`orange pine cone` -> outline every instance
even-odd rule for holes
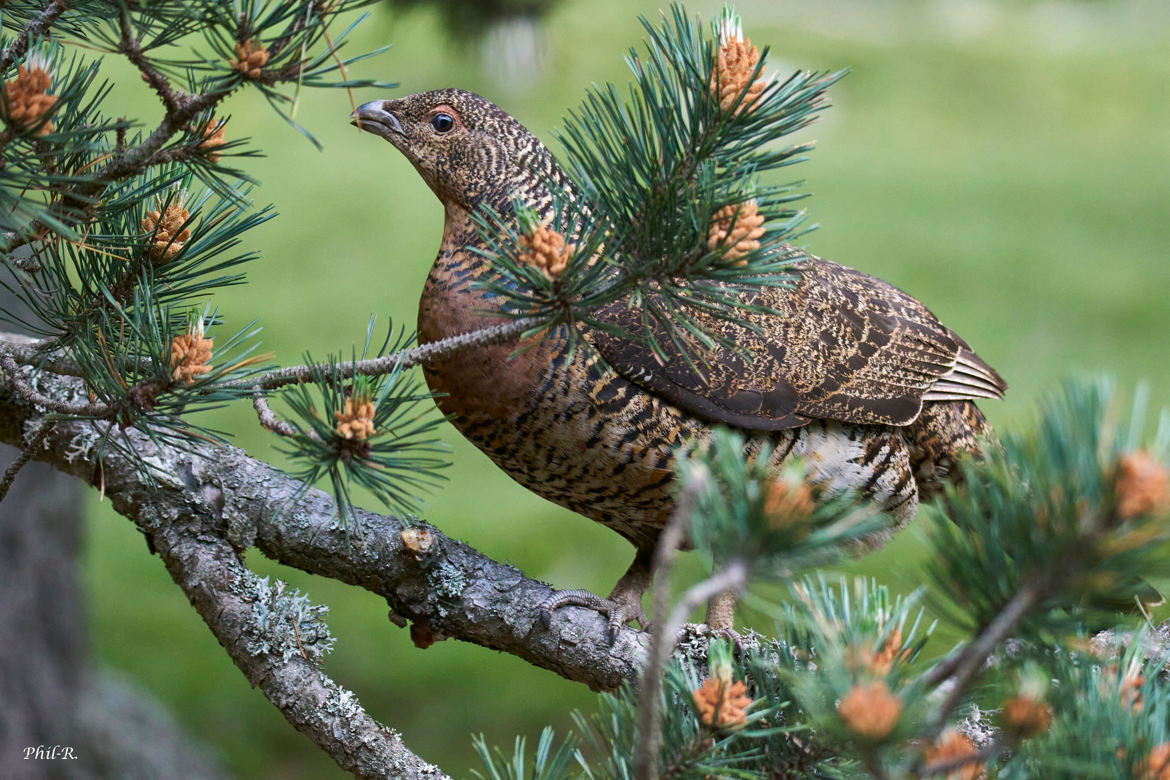
[[[804,482],[790,482],[783,478],[779,478],[768,484],[765,496],[763,509],[770,527],[777,530],[790,526],[803,524],[811,515],[815,507],[811,488]]]
[[[371,399],[355,399],[351,397],[346,399],[344,411],[335,411],[336,426],[335,430],[338,436],[348,440],[365,441],[376,432],[373,420],[375,413],[375,405]]]
[[[701,687],[691,693],[700,715],[701,721],[706,727],[724,729],[736,729],[747,724],[745,709],[752,703],[752,699],[746,696],[746,684],[741,681],[729,681],[713,678],[707,678]]]
[[[1170,742],[1163,742],[1152,749],[1147,757],[1135,767],[1135,777],[1139,780],[1170,780]]]
[[[17,77],[6,83],[6,120],[13,125],[26,128],[35,125],[52,107],[57,101],[57,96],[45,94],[51,83],[51,75],[44,68],[35,66],[31,68],[19,64]],[[53,122],[45,121],[36,131],[36,135],[46,135],[54,129]]]
[[[154,232],[151,249],[152,256],[156,259],[170,260],[178,253],[189,238],[191,232],[189,228],[184,227],[190,216],[188,211],[175,203],[170,203],[164,213],[154,209],[142,220],[141,225],[146,232]]]
[[[176,382],[191,383],[200,376],[211,371],[210,361],[212,356],[213,339],[204,338],[201,325],[187,333],[176,336],[172,339],[170,362],[172,369],[172,379]]]
[[[1023,695],[1013,697],[1005,702],[1001,714],[1003,722],[1009,729],[1022,736],[1029,737],[1047,732],[1050,726],[1052,718],[1052,708],[1045,702]]]
[[[254,80],[259,77],[263,68],[271,57],[268,51],[258,40],[252,39],[244,42],[238,42],[235,46],[236,58],[228,60],[230,66],[242,74],[246,78]]]
[[[970,756],[974,756],[979,752],[970,738],[953,729],[948,729],[931,748],[927,750],[925,755],[928,771],[932,764],[948,763]],[[976,780],[984,776],[985,762],[971,761],[947,773],[946,780]]]
[[[1120,517],[1127,518],[1148,514],[1160,514],[1170,511],[1170,473],[1165,466],[1146,450],[1125,454],[1119,461],[1115,489],[1118,503],[1117,512]]]
[[[217,147],[225,145],[224,125],[213,118],[204,123],[201,132],[203,139],[198,148],[202,149],[209,150],[207,156],[212,162],[218,162],[221,158],[220,152],[214,151]]]
[[[902,711],[902,703],[900,698],[892,693],[885,682],[880,680],[868,685],[855,685],[838,703],[837,710],[847,727],[857,735],[873,739],[882,739],[889,735],[897,723]]]
[[[709,83],[712,94],[719,102],[721,109],[725,112],[730,112],[742,93],[747,90],[734,113],[738,114],[754,108],[767,85],[766,79],[751,80],[759,61],[759,52],[736,26],[720,29],[720,42],[715,68],[711,75]]]
[[[521,261],[537,268],[548,280],[554,280],[563,272],[576,249],[574,245],[566,244],[564,236],[557,231],[544,227],[537,227],[532,234],[520,237],[520,245],[525,251],[520,254]]]
[[[895,627],[886,640],[881,650],[874,657],[869,669],[878,674],[888,674],[897,660],[905,655],[902,650],[902,634],[899,628]]]
[[[758,203],[752,199],[740,204],[730,204],[721,208],[713,215],[708,234],[708,250],[714,251],[721,246],[726,247],[723,254],[723,259],[736,265],[743,265],[747,262],[741,258],[760,247],[759,239],[766,233],[764,226],[764,215],[758,213]]]

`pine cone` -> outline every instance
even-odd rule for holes
[[[1118,695],[1123,705],[1131,708],[1135,715],[1142,711],[1144,704],[1141,689],[1146,680],[1138,669],[1130,669],[1121,680]],[[1104,675],[1106,679],[1114,678],[1121,673],[1115,664],[1111,664],[1104,669]],[[1102,682],[1101,687],[1102,693],[1107,693],[1111,688],[1110,682]]]
[[[1139,763],[1135,769],[1135,777],[1139,780],[1170,780],[1170,742],[1163,742],[1152,749],[1147,758]]]
[[[1119,461],[1115,489],[1118,504],[1117,511],[1120,518],[1129,518],[1141,515],[1161,514],[1170,510],[1170,474],[1165,466],[1147,451],[1142,450],[1125,454]]]
[[[719,209],[713,216],[708,235],[708,250],[714,251],[721,246],[726,247],[723,254],[723,259],[736,265],[744,265],[746,255],[760,246],[759,238],[766,232],[763,226],[765,217],[758,213],[758,203],[752,199],[740,204],[730,204]]]
[[[520,254],[521,262],[537,267],[549,281],[559,277],[566,267],[575,250],[575,245],[566,245],[564,236],[555,230],[538,226],[531,235],[520,237],[520,245],[525,251]]]
[[[204,138],[197,148],[208,150],[207,156],[210,161],[217,162],[221,159],[221,154],[213,150],[225,144],[224,123],[221,123],[214,119],[209,119],[201,129],[201,134]]]
[[[179,252],[190,236],[190,228],[183,227],[190,218],[188,211],[175,203],[171,203],[162,214],[157,210],[150,211],[140,224],[145,231],[154,233],[151,249],[152,258],[169,260]]]
[[[347,440],[353,440],[364,441],[375,434],[374,418],[375,412],[375,405],[372,400],[359,398],[356,402],[352,397],[346,399],[344,411],[335,411],[336,426],[335,430],[337,435]]]
[[[212,356],[213,339],[204,338],[201,324],[187,333],[176,336],[172,339],[170,362],[172,369],[172,379],[176,382],[191,383],[200,376],[211,371],[210,361]]]
[[[746,696],[746,684],[741,681],[731,682],[711,677],[706,679],[701,687],[691,693],[700,715],[701,722],[707,727],[722,729],[734,729],[746,725],[746,708],[752,703],[752,699]]]
[[[889,673],[895,662],[901,658],[905,658],[909,651],[902,652],[902,634],[900,628],[894,628],[886,640],[882,648],[874,657],[870,665],[870,670],[877,674],[885,675]]]
[[[51,83],[51,77],[48,71],[41,67],[28,68],[24,65],[18,65],[18,76],[6,83],[6,120],[13,125],[26,128],[33,126],[52,108],[58,97],[45,94]],[[52,132],[54,126],[52,122],[46,120],[36,129],[36,134],[42,136]]]
[[[793,526],[804,525],[813,512],[815,507],[811,488],[804,482],[791,482],[782,477],[769,482],[765,495],[763,510],[770,527],[776,530]]]
[[[235,46],[236,59],[229,59],[229,65],[248,79],[254,80],[259,77],[263,68],[268,62],[270,55],[267,49],[257,40],[253,39],[243,42],[238,42]]]
[[[1020,736],[1029,737],[1047,732],[1052,721],[1052,708],[1046,703],[1028,696],[1020,695],[1013,697],[1005,702],[1001,712],[1001,718],[1006,727]]]
[[[926,751],[927,770],[933,764],[949,763],[970,756],[974,756],[979,752],[970,738],[955,730],[949,729],[941,735],[934,746]],[[985,762],[972,761],[946,774],[947,780],[976,780],[984,776]]]
[[[753,109],[767,85],[766,79],[751,80],[759,61],[758,48],[750,44],[750,39],[744,38],[737,26],[720,29],[720,45],[715,69],[710,78],[710,87],[712,94],[718,101],[722,110],[728,113],[746,87],[747,91],[735,110],[734,114]]]
[[[838,702],[837,709],[839,714],[847,727],[857,735],[873,739],[882,739],[889,735],[897,723],[902,711],[902,703],[900,698],[892,693],[885,682],[880,680],[868,685],[856,685]]]

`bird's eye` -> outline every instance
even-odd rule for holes
[[[455,126],[455,120],[450,114],[444,113],[438,113],[432,118],[431,123],[434,130],[440,134],[450,132]]]

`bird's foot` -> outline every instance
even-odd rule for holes
[[[622,598],[624,594],[615,592],[610,598],[604,599],[587,590],[564,590],[555,593],[541,603],[538,608],[541,625],[547,629],[551,626],[553,610],[566,606],[577,606],[594,610],[606,616],[608,621],[607,632],[610,642],[614,642],[622,626],[632,621],[636,621],[640,629],[646,629],[648,621],[641,605],[641,594],[636,594],[636,600],[632,598]]]
[[[711,640],[720,639],[726,640],[730,645],[734,654],[738,656],[743,653],[745,640],[743,636],[730,626],[726,627],[718,628],[706,626],[706,633]]]
[[[737,654],[743,649],[743,638],[733,628],[734,609],[737,598],[734,592],[722,592],[711,598],[708,604],[706,619],[708,635],[713,639],[719,638],[729,640]]]

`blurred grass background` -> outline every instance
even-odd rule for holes
[[[1008,401],[982,405],[998,428],[1025,426],[1039,397],[1071,371],[1114,373],[1125,392],[1149,379],[1155,406],[1169,406],[1170,247],[1170,11],[1161,2],[982,0],[746,0],[738,4],[753,43],[771,45],[773,70],[853,68],[831,94],[834,105],[805,136],[819,141],[812,160],[786,172],[808,181],[810,215],[822,228],[805,239],[812,252],[883,277],[920,298],[1008,379]],[[418,296],[439,240],[443,210],[406,161],[382,141],[348,127],[349,97],[342,90],[302,94],[297,116],[325,145],[320,153],[250,94],[232,98],[228,136],[252,136],[268,156],[247,167],[261,182],[255,201],[275,204],[281,215],[249,236],[263,256],[249,271],[251,283],[216,298],[231,323],[260,320],[264,343],[284,365],[298,362],[303,352],[347,351],[362,338],[369,313],[412,327]],[[343,775],[244,681],[131,525],[90,496],[86,570],[94,648],[103,661],[125,671],[174,710],[183,725],[217,751],[227,769],[246,778],[317,778]],[[472,732],[502,746],[549,723],[564,732],[571,708],[592,706],[592,693],[506,655],[448,640],[421,652],[386,619],[386,605],[368,593],[272,564],[253,552],[248,561],[258,571],[288,580],[333,610],[329,623],[339,641],[325,669],[355,691],[371,714],[403,733],[409,747],[459,777],[478,765],[469,746]],[[636,15],[657,16],[660,5],[643,0],[561,0],[539,31],[544,59],[525,73],[501,77],[502,51],[448,38],[433,10],[400,15],[382,6],[356,34],[350,53],[393,42],[391,52],[355,67],[356,74],[401,82],[392,96],[451,85],[472,89],[495,100],[553,146],[552,132],[591,82],[627,82],[621,54],[643,39]],[[554,585],[606,592],[629,563],[631,548],[610,531],[526,493],[447,427],[454,462],[448,486],[429,498],[423,516],[449,534]],[[913,527],[850,570],[871,574],[903,594],[920,584],[921,534]],[[247,405],[225,411],[216,422],[258,458],[277,458]],[[127,114],[153,118],[156,113],[134,73],[112,67]],[[687,8],[709,20],[721,4],[695,0]],[[771,621],[748,611],[743,622],[767,631]],[[693,560],[680,579],[698,577]]]

